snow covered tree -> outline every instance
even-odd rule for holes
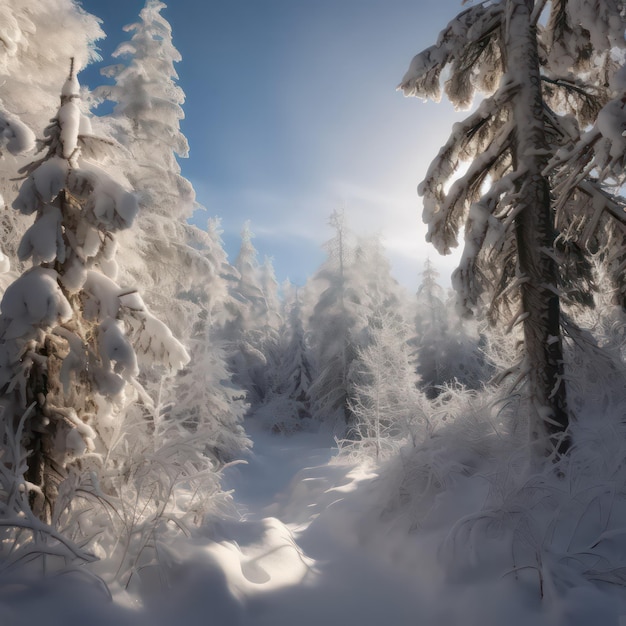
[[[309,391],[312,381],[312,366],[310,362],[309,350],[306,344],[305,332],[301,315],[301,307],[298,295],[296,293],[296,299],[291,309],[285,335],[286,343],[285,348],[282,353],[282,360],[278,374],[278,392],[292,399],[296,404],[296,413],[299,418],[310,417],[310,402]]]
[[[0,8],[0,95],[4,109],[24,123],[38,134],[53,116],[58,105],[58,89],[67,76],[67,63],[70,57],[74,57],[78,67],[84,67],[90,62],[99,58],[94,43],[104,36],[97,18],[83,10],[75,0],[4,0]]]
[[[328,257],[308,284],[308,290],[315,293],[316,301],[308,322],[315,365],[314,379],[310,389],[314,415],[323,422],[338,416],[347,424],[350,420],[349,396],[350,380],[350,367],[355,355],[355,338],[358,315],[357,310],[359,295],[349,280],[351,258],[353,247],[349,241],[350,234],[347,228],[343,212],[334,211],[329,222],[336,234],[326,245]]]
[[[265,299],[267,312],[265,321],[268,331],[272,330],[277,330],[281,324],[279,288],[276,278],[272,258],[266,256],[263,263],[259,269],[259,283]]]
[[[610,0],[589,11],[585,3],[524,0],[503,0],[474,6],[462,12],[440,34],[437,44],[416,55],[400,85],[405,94],[440,99],[442,71],[450,74],[444,85],[446,94],[456,107],[468,107],[477,91],[486,96],[465,121],[455,125],[449,139],[433,162],[418,191],[424,198],[424,220],[428,225],[428,238],[444,255],[455,245],[461,224],[465,223],[465,246],[460,265],[452,277],[463,310],[476,309],[484,292],[490,292],[489,314],[493,322],[513,301],[517,307],[511,319],[524,325],[524,370],[529,408],[529,437],[538,454],[566,451],[569,414],[566,402],[561,326],[561,296],[573,293],[580,297],[590,282],[582,264],[571,261],[583,247],[572,235],[578,215],[562,209],[563,201],[553,201],[550,193],[558,188],[548,161],[578,141],[579,134],[609,99],[608,78],[615,68],[614,48],[624,47],[624,15],[620,2]],[[577,178],[575,167],[565,167],[571,160],[559,160],[570,186]],[[592,172],[584,167],[579,170],[580,182]],[[467,172],[459,174],[459,164],[469,162]],[[551,9],[548,20],[540,19],[547,5]]]
[[[202,231],[186,222],[196,207],[195,193],[190,182],[182,176],[177,157],[188,157],[188,143],[179,126],[183,117],[184,92],[176,82],[178,77],[174,66],[182,58],[173,44],[170,24],[160,13],[167,5],[157,0],[148,0],[140,13],[140,20],[124,29],[132,34],[131,40],[121,44],[113,54],[123,61],[104,70],[105,75],[115,80],[115,84],[102,86],[95,90],[96,96],[116,103],[112,114],[102,121],[110,126],[114,137],[127,148],[129,154],[123,170],[139,197],[138,233],[131,244],[123,234],[121,241],[126,251],[120,263],[122,274],[129,282],[141,283],[148,304],[163,317],[179,336],[191,331],[197,311],[188,308],[188,300],[178,297],[215,271],[208,258],[198,250],[204,245]]]
[[[378,316],[383,312],[390,312],[400,316],[405,316],[404,305],[405,299],[399,284],[391,275],[391,266],[389,260],[385,256],[380,236],[363,236],[357,237],[354,252],[353,266],[351,273],[359,285],[361,310],[367,324],[367,317]]]
[[[250,222],[245,222],[241,234],[241,246],[234,265],[237,275],[232,281],[230,291],[230,299],[224,306],[229,317],[223,327],[222,334],[228,344],[228,359],[235,382],[247,391],[248,399],[252,407],[264,401],[272,385],[271,378],[278,359],[278,352],[280,316],[278,308],[277,286],[271,261],[266,259],[265,266],[259,266],[257,251],[252,242],[254,236],[250,228]]]
[[[269,376],[270,380],[269,391],[262,405],[254,410],[254,418],[262,420],[274,432],[283,432],[287,433],[304,428],[302,418],[311,418],[311,402],[309,392],[312,383],[313,369],[310,356],[310,351],[306,343],[305,332],[303,325],[301,304],[299,295],[296,291],[293,301],[288,305],[288,313],[279,333],[279,341],[275,357],[271,359]]]
[[[403,318],[405,313],[402,294],[397,283],[391,276],[389,263],[383,253],[379,237],[355,237],[347,227],[343,212],[335,211],[329,219],[336,235],[325,245],[329,256],[307,285],[305,299],[308,303],[309,317],[307,330],[310,338],[312,360],[314,364],[313,382],[310,391],[314,416],[323,421],[341,416],[346,425],[352,421],[351,404],[351,390],[358,377],[353,364],[359,346],[365,346],[369,340],[368,328],[372,321],[383,313],[389,313]]]
[[[216,466],[232,459],[250,445],[242,427],[242,420],[248,406],[244,400],[244,390],[233,382],[232,373],[227,370],[227,343],[223,338],[222,327],[229,318],[227,309],[231,297],[228,293],[228,283],[235,279],[235,272],[228,262],[222,243],[219,218],[210,219],[199,251],[210,261],[211,272],[205,276],[203,281],[196,284],[183,295],[198,306],[199,312],[191,334],[187,341],[190,352],[190,362],[171,383],[163,395],[169,406],[167,413],[169,421],[182,425],[181,439],[196,441]]]
[[[80,87],[73,68],[63,87],[59,110],[44,133],[44,156],[26,168],[27,176],[12,207],[36,218],[23,237],[18,251],[22,260],[31,259],[34,266],[8,287],[0,305],[0,382],[3,430],[17,430],[25,415],[22,444],[29,453],[25,481],[30,490],[32,510],[44,520],[52,519],[58,486],[85,453],[107,444],[107,433],[114,427],[127,383],[135,378],[140,364],[160,363],[175,371],[189,360],[185,349],[172,336],[168,328],[149,313],[136,291],[117,286],[114,233],[130,226],[138,210],[135,195],[91,160],[105,143],[90,135],[89,122],[80,112]]]
[[[444,372],[446,355],[442,354],[441,343],[447,332],[448,326],[448,317],[445,305],[445,295],[442,288],[437,281],[438,273],[431,261],[427,259],[422,274],[422,281],[417,293],[417,310],[415,316],[415,336],[410,342],[415,348],[414,358],[416,363],[416,370],[420,377],[420,386],[429,398],[438,396],[438,388],[448,380]]]
[[[160,13],[167,6],[158,0],[148,0],[140,13],[140,21],[125,27],[125,31],[133,33],[130,41],[121,44],[114,53],[114,57],[128,58],[128,64],[121,63],[108,68],[102,73],[116,80],[114,85],[100,87],[95,93],[115,102],[114,113],[119,129],[120,138],[125,138],[125,144],[139,161],[134,171],[137,186],[147,197],[146,204],[151,207],[151,212],[174,217],[189,217],[194,207],[194,194],[190,183],[181,176],[176,156],[187,157],[189,148],[186,139],[180,130],[180,122],[184,117],[182,105],[185,99],[184,91],[174,82],[178,79],[174,64],[181,61],[180,54],[173,44],[171,26]]]
[[[180,433],[180,439],[195,441],[196,445],[202,447],[206,456],[212,460],[214,466],[218,467],[236,458],[250,445],[242,426],[243,418],[248,408],[242,397],[242,390],[231,383],[231,375],[227,370],[224,349],[214,333],[209,320],[199,320],[190,341],[190,362],[176,378],[169,398],[170,406],[166,413],[169,422],[182,425],[185,431]]]
[[[376,457],[380,456],[384,441],[414,436],[415,426],[419,413],[419,396],[416,386],[416,375],[410,359],[408,341],[408,328],[399,315],[381,311],[370,319],[367,344],[358,348],[354,368],[358,374],[358,380],[355,384],[350,401],[350,408],[354,417],[352,429],[358,432],[359,439],[374,445]]]
[[[237,322],[239,326],[239,334],[244,334],[252,329],[260,327],[264,322],[268,314],[268,304],[261,283],[261,275],[258,260],[258,253],[253,243],[254,234],[251,230],[250,221],[245,221],[241,233],[241,244],[234,265],[239,275],[233,290],[233,294],[242,305],[239,309],[239,318]]]

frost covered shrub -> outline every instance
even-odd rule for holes
[[[462,490],[478,493],[470,508],[456,519],[448,519],[449,530],[441,546],[440,555],[450,576],[456,578],[494,573],[511,576],[535,590],[539,597],[556,599],[564,596],[572,589],[593,584],[623,585],[626,552],[620,547],[626,510],[626,460],[623,442],[626,436],[626,383],[624,321],[623,309],[608,304],[610,293],[596,295],[596,309],[574,309],[565,326],[566,375],[569,385],[570,410],[575,417],[568,430],[573,445],[567,456],[545,467],[525,464],[519,455],[499,451],[485,465],[481,473],[469,478]],[[522,401],[513,412],[523,417],[527,411]]]
[[[31,260],[33,266],[8,287],[0,305],[0,383],[4,437],[18,428],[19,421],[28,409],[29,415],[23,426],[21,443],[28,452],[25,484],[29,491],[31,508],[38,517],[48,522],[60,519],[54,503],[69,474],[80,471],[85,464],[92,470],[107,462],[107,450],[122,417],[122,412],[140,365],[159,363],[174,372],[189,360],[186,351],[164,324],[149,313],[135,289],[123,289],[116,283],[115,232],[130,227],[138,208],[134,194],[88,157],[96,157],[100,147],[109,145],[91,136],[88,120],[81,114],[79,85],[73,70],[62,88],[60,110],[45,131],[44,156],[25,169],[27,176],[13,205],[16,210],[36,217],[20,243],[18,254],[22,260]]]
[[[626,552],[622,548],[626,510],[625,388],[623,312],[615,307],[600,306],[593,317],[583,309],[567,329],[566,347],[569,366],[564,370],[574,392],[570,396],[576,418],[570,425],[571,448],[568,455],[550,464],[529,463],[527,428],[528,408],[522,394],[512,392],[511,382],[477,392],[451,388],[438,397],[428,413],[429,428],[416,446],[406,446],[380,468],[376,514],[403,538],[406,531],[422,531],[415,535],[416,547],[425,535],[448,580],[459,583],[509,576],[537,597],[557,601],[573,591],[587,586],[623,586]],[[515,338],[511,337],[508,342],[496,342],[500,350],[492,355],[514,364]]]
[[[89,539],[89,548],[106,560],[92,566],[92,570],[101,576],[109,584],[125,586],[140,582],[144,572],[161,566],[167,544],[180,534],[189,535],[193,527],[232,510],[230,495],[222,491],[220,485],[220,471],[224,467],[207,448],[210,444],[204,431],[190,432],[182,420],[172,419],[168,405],[146,399],[128,408],[124,420],[112,439],[105,463],[99,477],[97,507],[92,507],[90,526],[72,526]],[[146,423],[151,425],[150,436],[146,436]]]
[[[518,405],[514,398],[508,404],[501,401],[501,390],[492,386],[479,392],[459,386],[448,386],[438,397],[423,408],[425,418],[420,422],[411,442],[400,449],[381,469],[381,497],[378,510],[384,518],[407,529],[436,525],[440,522],[438,508],[445,494],[454,490],[456,484],[464,477],[482,474],[496,458],[516,456],[524,437],[515,436],[515,427]]]
[[[535,591],[538,597],[555,600],[566,595],[570,590],[593,584],[623,585],[626,554],[621,547],[626,506],[624,441],[625,433],[623,419],[626,404],[622,401],[605,410],[589,411],[572,426],[573,445],[569,455],[553,467],[543,467],[534,474],[502,458],[473,483],[482,482],[482,498],[474,501],[472,509],[454,522],[441,545],[440,556],[450,578],[457,579],[495,574],[512,576]]]

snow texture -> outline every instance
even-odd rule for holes
[[[21,122],[16,116],[5,110],[0,103],[0,155],[3,148],[13,155],[19,155],[33,150],[35,146],[35,136],[28,126]]]
[[[7,325],[3,337],[7,339],[12,339],[23,335],[27,336],[32,335],[37,327],[46,328],[52,328],[72,318],[72,308],[58,285],[58,275],[55,270],[36,267],[24,274],[8,287],[4,293],[0,307],[2,314],[7,321]]]

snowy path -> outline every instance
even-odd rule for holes
[[[504,626],[613,626],[611,619],[604,619],[605,606],[585,595],[544,612],[534,588],[526,590],[512,578],[475,571],[455,573],[454,580],[445,579],[435,552],[449,528],[432,528],[408,535],[382,522],[372,510],[381,494],[376,475],[363,467],[333,461],[336,451],[332,438],[302,432],[287,438],[253,431],[254,448],[245,464],[228,468],[223,487],[232,489],[242,519],[225,521],[202,536],[175,548],[177,566],[172,564],[167,595],[144,603],[146,626],[209,626]],[[450,520],[457,520],[467,498],[466,485],[460,482],[442,505],[442,511],[451,506]]]
[[[345,499],[354,493],[356,486],[372,479],[366,472],[345,464],[329,464],[336,451],[330,438],[319,435],[301,433],[287,438],[254,432],[255,449],[246,464],[228,470],[224,486],[235,489],[235,498],[244,516],[244,521],[223,524],[223,542],[211,548],[227,575],[231,591],[241,604],[241,624],[248,626],[312,626],[354,623],[363,626],[387,624],[398,626],[413,624],[419,611],[414,591],[404,576],[392,571],[360,544],[354,522],[358,517],[358,502],[346,507]]]

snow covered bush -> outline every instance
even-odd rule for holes
[[[610,303],[611,293],[596,295],[596,310],[575,310],[576,316],[566,328],[564,346],[567,362],[564,372],[570,386],[570,409],[576,417],[571,426],[572,448],[558,462],[528,467],[529,445],[520,417],[527,408],[515,385],[501,375],[500,386],[489,385],[479,392],[449,386],[427,409],[427,428],[416,431],[416,440],[381,465],[371,513],[387,527],[387,535],[395,535],[400,544],[386,548],[396,558],[417,559],[432,556],[441,567],[447,583],[464,586],[477,583],[493,585],[496,579],[505,579],[542,611],[569,604],[575,595],[610,593],[624,587],[623,517],[626,507],[624,484],[624,418],[626,407],[624,312]],[[511,367],[515,353],[515,338],[492,333],[485,349],[499,368]],[[371,523],[364,519],[364,530]]]

